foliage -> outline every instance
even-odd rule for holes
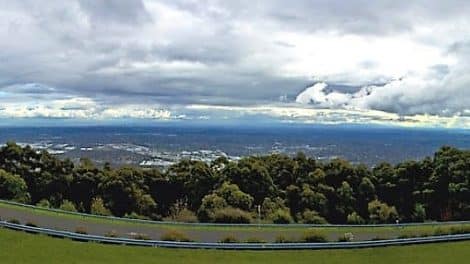
[[[226,208],[220,209],[216,211],[215,212],[213,221],[217,223],[251,223],[252,219],[251,215],[247,212],[237,208],[228,207]]]
[[[365,224],[365,220],[358,214],[355,212],[351,212],[347,217],[347,223],[350,224]]]
[[[16,224],[20,224],[20,221],[18,219],[12,218],[8,220],[9,223]]]
[[[3,199],[13,200],[18,202],[27,203],[30,199],[29,194],[27,190],[27,186],[24,180],[18,175],[12,174],[0,168],[0,194]]]
[[[283,235],[278,235],[275,240],[274,242],[277,243],[290,243],[299,242],[295,239],[290,237],[287,237]]]
[[[86,227],[82,226],[78,226],[77,228],[76,226],[75,233],[82,234],[86,234],[88,233]]]
[[[253,197],[252,197],[248,194],[242,192],[236,184],[230,184],[226,182],[224,182],[221,187],[214,192],[216,194],[221,197],[225,199],[228,205],[234,207],[239,208],[243,210],[248,210],[251,208],[253,201]]]
[[[29,146],[21,147],[12,141],[0,148],[0,198],[68,210],[107,215],[124,216],[158,220],[163,217],[183,221],[195,221],[194,214],[202,222],[216,222],[216,211],[221,216],[226,215],[225,208],[240,215],[258,215],[258,206],[261,206],[261,218],[284,223],[294,222],[317,223],[326,221],[333,224],[350,223],[389,223],[399,219],[404,222],[431,220],[470,220],[470,151],[444,146],[437,151],[434,156],[415,161],[404,161],[396,164],[382,163],[371,168],[339,159],[321,162],[299,153],[292,157],[280,154],[244,157],[238,161],[229,161],[223,158],[208,164],[199,161],[183,160],[170,167],[167,171],[135,167],[112,168],[108,165],[99,168],[89,159],[83,158],[77,163],[51,155],[46,151],[36,151]],[[247,221],[245,217],[237,220],[229,215],[228,219],[224,216],[223,221]],[[181,206],[175,211],[174,204]]]
[[[302,223],[309,224],[326,224],[328,223],[326,219],[320,216],[316,211],[306,209],[302,214]]]
[[[326,236],[314,230],[306,230],[302,235],[300,241],[303,242],[307,243],[322,242],[327,242]]]
[[[195,213],[192,211],[186,208],[183,208],[177,212],[173,215],[171,219],[172,221],[188,223],[194,223],[198,222],[198,219]]]
[[[91,207],[90,210],[91,214],[108,216],[112,214],[111,213],[110,210],[106,208],[102,199],[98,197],[99,198],[93,198],[91,203]]]
[[[43,199],[39,201],[36,205],[37,206],[46,208],[50,208],[51,206],[50,202],[46,199]]]
[[[33,227],[38,227],[37,224],[33,223],[35,222],[29,221],[25,223],[26,226]]]
[[[133,234],[132,237],[133,239],[142,240],[150,240],[150,238],[147,234],[141,233],[135,233],[137,234]]]
[[[416,222],[422,222],[426,220],[426,210],[424,206],[424,205],[417,203],[415,206],[412,216],[412,220]]]
[[[64,200],[60,206],[59,209],[61,210],[73,212],[77,212],[77,210],[75,206],[71,201],[65,200]]]
[[[104,236],[109,237],[110,237],[114,238],[119,236],[116,230],[112,230],[110,231],[105,233]]]
[[[285,209],[278,209],[276,210],[268,216],[268,219],[272,221],[273,223],[278,224],[288,224],[293,222],[293,219],[289,211]]]
[[[215,218],[215,211],[218,210],[222,209],[228,206],[228,205],[225,199],[221,197],[216,194],[210,194],[205,196],[202,200],[202,204],[197,213],[198,217],[198,219],[202,222],[213,222]]]
[[[397,219],[398,215],[396,210],[394,206],[389,206],[385,203],[381,202],[377,200],[374,200],[368,204],[369,216],[372,223],[390,223]]]
[[[136,219],[145,220],[149,220],[150,218],[146,216],[137,214],[138,213],[133,212],[132,213],[126,214],[125,213],[124,218]]]
[[[192,241],[186,234],[180,231],[176,230],[172,230],[168,231],[161,236],[161,240],[166,241],[171,241],[184,242],[188,242]]]
[[[218,241],[221,243],[239,243],[240,241],[233,235],[230,234],[225,236],[220,240]]]

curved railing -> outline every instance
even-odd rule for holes
[[[233,226],[242,227],[279,227],[286,228],[293,227],[291,228],[302,227],[331,227],[335,228],[340,227],[401,227],[412,226],[435,225],[447,225],[466,224],[470,224],[470,221],[454,221],[438,222],[434,221],[432,222],[410,223],[388,224],[246,224],[224,223],[188,223],[182,222],[160,221],[137,219],[120,217],[110,216],[105,216],[68,211],[52,208],[41,207],[32,205],[24,204],[16,202],[4,200],[0,200],[0,203],[23,207],[42,211],[46,211],[64,214],[86,217],[121,221],[150,224],[163,225],[188,226],[218,226],[235,227]]]
[[[470,234],[463,234],[434,236],[414,238],[393,239],[372,241],[342,242],[310,243],[218,243],[186,242],[178,242],[154,240],[145,240],[122,238],[115,238],[109,237],[75,233],[67,231],[60,231],[11,223],[4,221],[0,221],[0,227],[23,231],[31,233],[37,233],[51,236],[83,241],[90,241],[102,243],[158,247],[173,248],[206,249],[220,249],[243,250],[288,250],[311,249],[340,249],[361,248],[380,247],[398,245],[405,245],[431,243],[470,240]]]

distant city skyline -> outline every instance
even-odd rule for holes
[[[361,0],[343,1],[234,1],[142,0],[102,1],[98,0],[44,1],[29,0],[19,1],[0,0],[0,121],[3,125],[28,124],[35,125],[61,123],[69,124],[150,123],[159,121],[202,122],[287,122],[313,124],[352,124],[470,129],[470,4],[459,0],[441,1],[365,1]]]

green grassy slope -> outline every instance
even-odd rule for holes
[[[370,249],[301,251],[230,251],[170,249],[106,245],[73,241],[9,230],[0,228],[0,263],[222,263],[226,264],[235,263],[267,263],[271,264],[282,263],[395,263],[466,263],[470,258],[470,242],[462,242],[424,245],[391,247]]]

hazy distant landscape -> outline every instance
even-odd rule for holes
[[[234,161],[242,156],[275,153],[282,153],[293,155],[300,151],[319,160],[327,160],[338,157],[347,159],[354,163],[364,163],[371,166],[382,161],[394,163],[408,159],[417,159],[433,154],[436,149],[443,145],[450,145],[461,148],[470,148],[469,132],[464,130],[411,129],[378,127],[312,126],[279,124],[262,126],[231,126],[163,124],[158,126],[139,127],[109,126],[79,127],[4,127],[0,129],[0,144],[12,140],[24,145],[28,144],[38,149],[47,149],[50,153],[63,157],[68,157],[75,161],[82,157],[89,157],[99,164],[108,161],[115,165],[133,164],[137,165],[166,167],[181,159],[193,159],[209,162],[222,155]]]

